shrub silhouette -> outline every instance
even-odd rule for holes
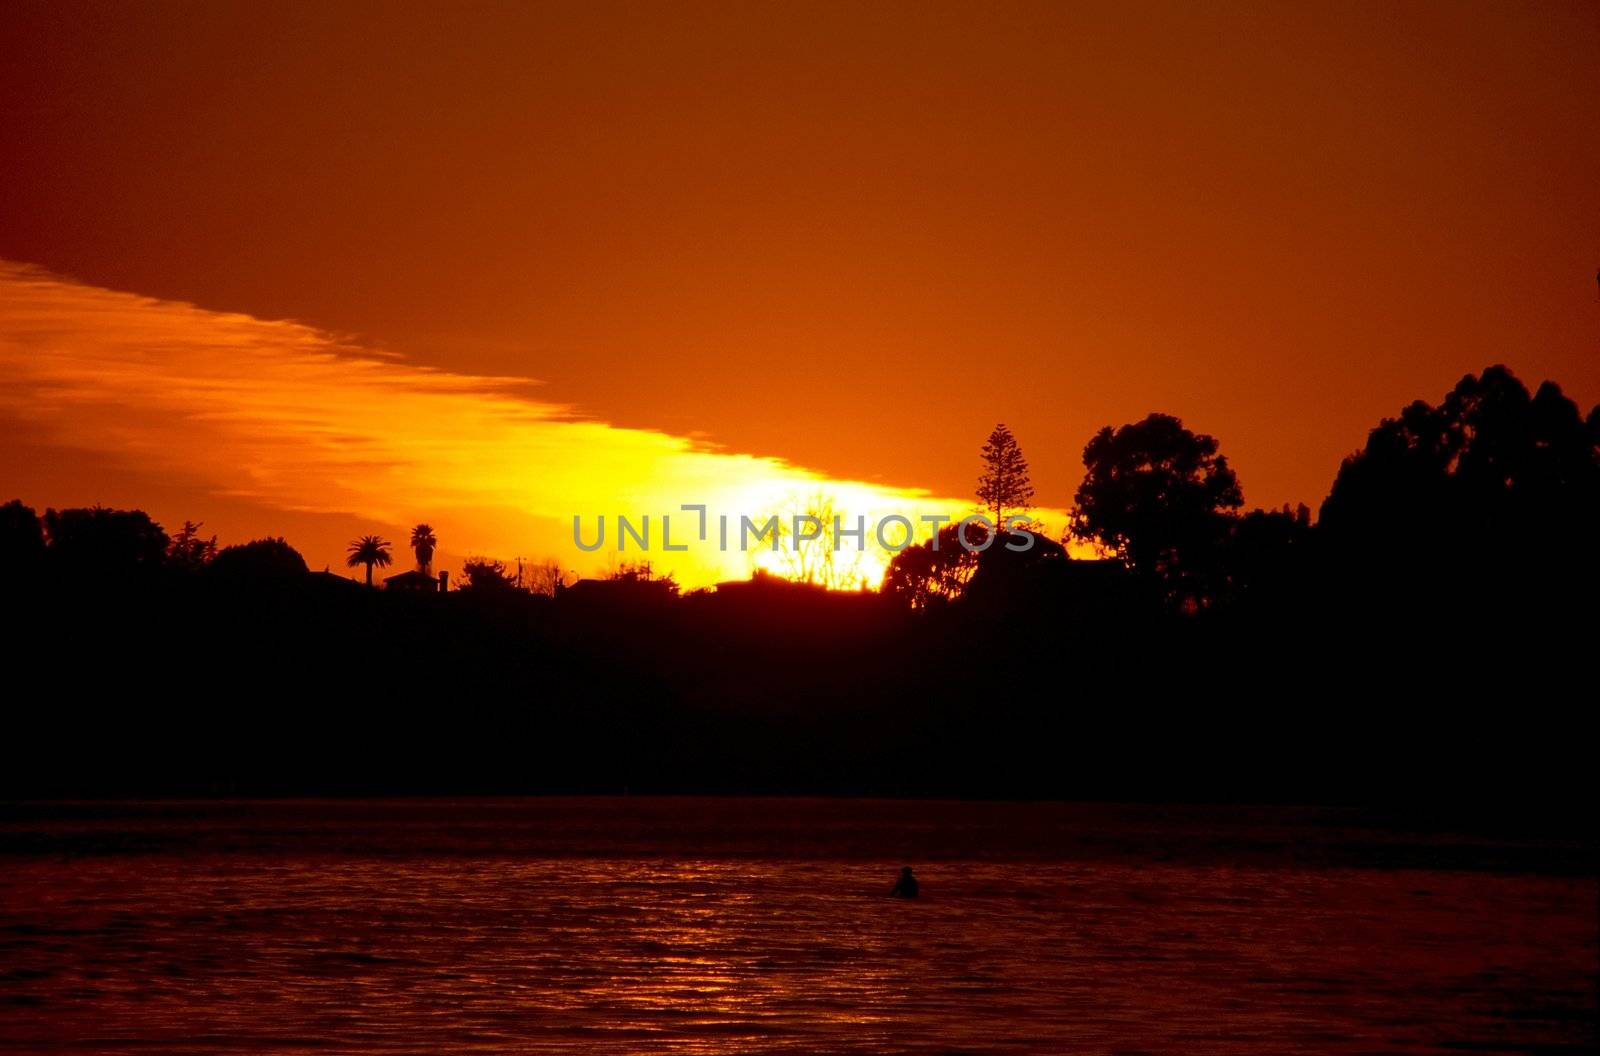
[[[290,581],[306,576],[309,570],[303,556],[284,539],[270,537],[223,548],[209,564],[207,573],[215,580],[241,584],[259,584]]]

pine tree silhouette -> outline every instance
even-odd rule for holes
[[[1001,422],[991,433],[982,451],[985,468],[980,476],[976,493],[978,498],[990,513],[996,528],[1004,528],[1004,513],[1009,509],[1023,512],[1031,505],[1033,494],[1028,465],[1016,440],[1008,428]]]

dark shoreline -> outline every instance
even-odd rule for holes
[[[667,837],[685,858],[834,858],[870,860],[1158,861],[1189,865],[1307,869],[1336,868],[1435,869],[1591,877],[1600,874],[1600,856],[1590,830],[1557,826],[1547,818],[1519,833],[1465,812],[1425,819],[1401,810],[1304,806],[867,799],[848,797],[540,796],[535,797],[117,800],[61,800],[0,803],[0,856],[261,853],[287,857],[345,855],[386,857],[467,856],[626,858]],[[864,828],[856,822],[864,813],[876,820]]]

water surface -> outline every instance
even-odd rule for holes
[[[1338,812],[851,801],[540,800],[449,803],[162,804],[10,807],[0,832],[0,1050],[35,1052],[644,1053],[1577,1053],[1595,1049],[1596,883],[1584,845],[1373,828]],[[925,897],[911,903],[884,898],[903,859],[917,866]]]

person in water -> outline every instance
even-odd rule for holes
[[[911,866],[904,866],[890,893],[891,897],[910,898],[917,898],[919,893],[919,884],[912,871]]]

